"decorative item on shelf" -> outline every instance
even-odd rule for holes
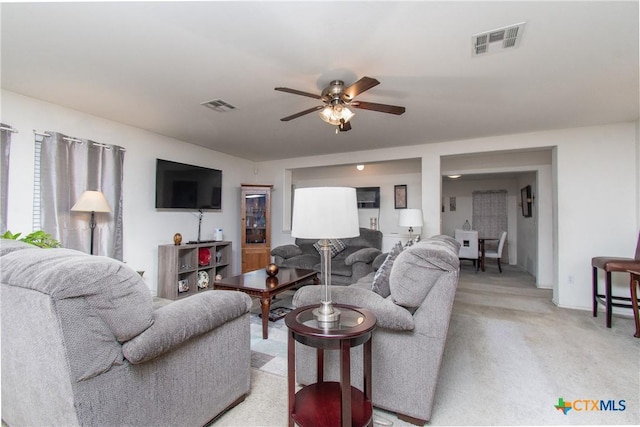
[[[204,266],[209,265],[211,258],[211,252],[209,248],[199,248],[198,253],[198,261],[200,266]]]
[[[222,228],[217,228],[215,231],[215,235],[214,239],[217,241],[222,241],[223,239],[223,232]]]
[[[180,245],[182,241],[182,235],[179,233],[175,233],[173,237],[174,244],[176,245]]]
[[[275,288],[277,285],[278,287],[279,282],[278,278],[274,276],[270,276],[266,278],[266,286],[269,288]]]
[[[409,241],[413,240],[412,239],[413,227],[423,227],[423,217],[421,209],[405,209],[400,211],[399,218],[399,227],[408,227],[409,235]]]
[[[217,252],[216,255],[216,261],[217,263],[221,263],[222,259],[222,254],[221,252]]]
[[[224,277],[220,274],[218,274],[215,276],[215,280],[218,281],[222,280],[223,278]]]
[[[189,288],[188,279],[183,279],[178,281],[178,292],[181,293],[188,292],[189,290]]]
[[[110,207],[103,193],[99,191],[93,191],[87,190],[80,196],[79,200],[75,203],[71,209],[71,211],[82,212],[90,212],[90,224],[89,222],[91,232],[90,235],[90,254],[93,255],[94,237],[94,231],[96,227],[95,214],[96,212],[101,213],[110,213],[111,211]]]
[[[199,271],[198,274],[198,288],[203,289],[208,288],[209,284],[209,279],[210,281],[209,274],[205,271]]]
[[[321,247],[321,267],[322,299],[319,307],[313,311],[318,323],[323,324],[331,324],[340,320],[340,311],[334,308],[331,299],[331,254],[330,239],[350,238],[359,236],[359,223],[356,192],[355,188],[349,187],[314,187],[295,189],[291,236],[297,238],[318,239]]]
[[[270,276],[276,276],[279,270],[278,266],[274,263],[271,263],[267,265],[266,269],[266,273]]]
[[[464,231],[468,231],[471,230],[471,226],[469,222],[467,221],[469,220],[465,220],[465,222],[462,227],[462,228]]]

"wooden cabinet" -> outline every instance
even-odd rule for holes
[[[271,261],[270,250],[271,206],[271,197],[272,185],[253,185],[241,184],[241,241],[242,273],[257,270],[266,267]]]
[[[214,242],[178,245],[170,244],[158,246],[158,297],[175,300],[201,292],[213,289],[213,283],[217,274],[224,278],[232,275],[231,265],[232,253],[232,246],[230,241],[218,241]]]

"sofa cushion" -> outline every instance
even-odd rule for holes
[[[28,249],[41,249],[33,245],[21,241],[10,239],[0,239],[0,256],[14,251]]]
[[[271,255],[280,257],[285,259],[293,257],[298,255],[302,255],[303,251],[297,246],[292,244],[284,245],[275,248],[271,251]]]
[[[451,242],[426,240],[413,245],[400,253],[394,262],[389,280],[391,297],[395,303],[407,307],[418,307],[441,276],[448,272],[459,270],[459,261],[455,247]]]
[[[338,239],[330,239],[329,242],[331,257],[334,257],[346,249],[346,244],[342,240]],[[322,249],[319,241],[313,245],[320,255],[322,254]]]
[[[110,258],[99,256],[92,256],[70,249],[57,248],[53,249],[21,250],[12,252],[2,256],[2,282],[10,285],[36,290],[49,295],[56,301],[85,298],[95,317],[99,317],[109,328],[118,341],[123,342],[129,340],[149,327],[153,321],[152,297],[140,275],[121,262]]]
[[[384,298],[386,298],[391,294],[389,280],[393,264],[398,255],[402,252],[403,248],[402,244],[399,241],[392,249],[382,264],[375,273],[372,285],[371,290],[378,294]]]
[[[372,263],[375,259],[382,252],[376,248],[362,248],[355,251],[348,255],[345,259],[345,265],[352,265],[357,262]]]
[[[287,259],[284,259],[280,266],[283,267],[290,267],[306,269],[313,270],[319,268],[319,262],[320,258],[317,252],[314,254],[305,254]]]

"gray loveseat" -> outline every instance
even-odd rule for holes
[[[332,289],[332,298],[334,302],[366,308],[373,311],[378,321],[372,340],[372,401],[374,406],[397,413],[399,418],[420,425],[425,424],[430,418],[459,274],[458,243],[450,236],[435,236],[404,249],[392,263],[386,262],[379,268],[380,279],[388,274],[387,291],[391,295],[384,297],[372,290],[373,272],[349,287],[337,287]],[[302,384],[309,384],[316,381],[316,350],[296,342],[296,367],[297,381]],[[321,287],[307,287],[297,290],[293,300],[294,306],[317,305],[321,298]],[[351,350],[352,384],[362,389],[362,345]],[[337,351],[325,351],[325,379],[336,381],[339,377]]]
[[[332,285],[348,285],[355,282],[373,271],[372,263],[381,252],[382,242],[382,235],[381,231],[360,228],[360,236],[352,238],[340,239],[347,247],[331,259]],[[281,267],[291,267],[309,269],[320,271],[320,254],[314,246],[318,239],[302,239],[296,238],[295,243],[276,247],[270,252],[274,257],[274,262]]]
[[[207,291],[169,304],[154,311],[151,294],[139,275],[121,262],[66,249],[42,249],[20,242],[3,239],[0,243],[2,320],[2,418],[10,426],[79,425],[90,426],[197,426],[205,424],[229,407],[243,400],[250,388],[250,332],[249,318],[250,298],[241,292]]]

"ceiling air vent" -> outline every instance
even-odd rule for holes
[[[201,105],[213,109],[214,111],[221,112],[226,112],[235,110],[237,107],[234,106],[221,99],[216,99],[210,101],[202,102]]]
[[[514,48],[518,47],[524,30],[525,22],[520,23],[508,26],[473,35],[472,38],[472,54],[475,56],[502,51],[505,49]]]

